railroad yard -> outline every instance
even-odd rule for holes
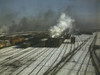
[[[34,47],[20,48],[16,47],[16,45],[0,49],[0,75],[97,75],[100,73],[95,69],[95,65],[93,65],[94,57],[95,56],[91,57],[92,55],[91,53],[93,49],[92,50],[92,45],[94,45],[94,39],[96,39],[96,33],[93,33],[93,35],[81,34],[83,35],[75,35],[76,40],[75,43],[70,43],[70,39],[65,39],[63,43],[58,47]],[[97,36],[99,34],[98,32]],[[99,53],[98,55],[100,55]]]
[[[99,8],[100,0],[49,0],[0,0],[0,75],[100,75],[100,12]]]

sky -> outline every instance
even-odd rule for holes
[[[58,13],[60,12],[58,11],[63,12],[67,9],[66,8],[70,7],[70,12],[71,10],[72,15],[74,15],[77,20],[81,23],[86,24],[84,23],[91,24],[96,24],[94,25],[91,25],[93,26],[89,25],[89,26],[93,27],[98,27],[98,26],[99,23],[98,23],[100,19],[99,16],[100,18],[100,7],[99,9],[100,1],[98,0],[0,0],[0,11],[1,15],[0,16],[2,16],[2,14],[5,15],[9,12],[10,13],[12,13],[10,14],[15,16],[13,17],[20,18],[24,16],[34,16],[38,14],[39,13],[47,11],[49,9],[53,10],[54,12]],[[2,20],[1,18],[0,20]],[[95,25],[97,25],[97,26],[95,26]]]

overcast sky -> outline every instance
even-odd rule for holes
[[[86,22],[84,21],[91,23],[89,24],[93,23],[97,23],[99,19],[97,18],[100,16],[99,11],[100,0],[0,0],[0,11],[1,15],[3,12],[4,14],[8,12],[12,11],[16,13],[17,14],[18,12],[19,16],[17,17],[29,16],[33,16],[42,11],[47,11],[45,10],[51,9],[57,13],[59,12],[59,10],[60,8],[60,11],[64,11],[69,5],[71,8],[71,10],[73,14],[74,15],[81,21]],[[5,13],[4,12],[5,10]]]

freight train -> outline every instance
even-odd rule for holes
[[[71,34],[64,35],[63,37],[53,38],[50,37],[49,34],[45,33],[47,34],[43,33],[37,33],[39,34],[31,35],[26,35],[16,36],[4,37],[0,37],[0,48],[11,46],[15,45],[19,45],[18,46],[23,48],[24,46],[24,48],[27,47],[34,47],[32,46],[37,47],[37,46],[40,47],[58,47],[62,44],[65,39],[70,39],[71,41],[71,43],[75,43],[75,37],[73,36],[71,36]]]
[[[25,41],[24,42],[20,44],[20,47],[24,48],[22,47],[26,48],[27,47],[34,47],[32,46],[37,47],[58,47],[63,43],[65,39],[70,39],[71,43],[74,44],[75,42],[75,37],[70,34],[64,35],[63,37],[53,38],[51,37],[47,34],[45,34],[45,36],[40,34],[38,35],[36,35],[33,37],[25,39]]]
[[[32,35],[28,34],[26,35],[12,36],[6,36],[0,37],[0,48],[11,46],[15,45],[19,45],[23,47],[24,46],[28,47],[31,46],[38,44],[40,41],[39,40],[43,39],[41,38],[46,38],[50,36],[46,33],[37,33],[35,34],[30,34]]]

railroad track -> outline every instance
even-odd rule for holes
[[[89,39],[85,40],[79,47],[75,48],[72,52],[68,53],[65,57],[62,58],[60,62],[59,62],[52,68],[46,71],[43,75],[50,75],[48,74],[53,75],[55,75],[66,63],[67,62],[71,59],[74,54],[75,56],[75,52],[76,54],[86,43]]]
[[[93,40],[93,38],[92,38],[84,45],[84,48],[77,52],[77,54],[74,55],[73,58],[79,58],[75,60],[75,62],[72,62],[73,64],[70,69],[67,69],[67,70],[69,70],[68,72],[66,72],[67,75],[73,75],[74,74],[74,75],[87,75],[87,73],[91,73],[94,74],[94,72],[93,73],[92,72],[87,71],[88,70],[88,66],[92,66],[89,64],[90,63],[90,60],[91,59],[89,54],[89,46],[90,46]],[[70,62],[71,63],[72,60]],[[80,63],[79,61],[81,61]],[[57,74],[59,74],[58,72]],[[67,67],[67,65],[66,66]],[[69,65],[70,65],[70,64]],[[79,66],[80,65],[80,66]],[[64,69],[64,68],[63,68]],[[66,69],[66,68],[65,68]],[[51,74],[52,75],[52,74]]]
[[[53,50],[51,54],[48,55],[37,64],[30,72],[29,74],[28,72],[28,75],[31,75],[33,72],[34,71],[38,68],[41,64],[43,65],[47,63],[52,56],[56,53],[58,48],[54,50]],[[42,66],[38,69],[41,70],[43,66]],[[59,53],[60,54],[62,51]],[[21,75],[20,73],[19,75]],[[46,60],[46,61],[45,62],[45,60]],[[44,64],[42,64],[42,63],[43,63]],[[37,71],[37,73],[38,73],[38,72]],[[36,74],[35,73],[35,75],[36,75]],[[26,75],[27,75],[27,74],[26,74]]]
[[[34,62],[41,56],[46,53],[49,49],[47,51],[47,49],[43,51],[39,53],[38,53],[35,55],[31,56],[31,58],[27,59],[29,60],[25,62],[28,64],[19,68],[20,70],[17,69],[17,73],[16,71],[11,73],[11,74],[8,75],[16,75],[14,74],[18,75],[26,68],[32,64]],[[52,52],[52,51],[51,50],[51,52]],[[28,62],[29,61],[31,62]]]
[[[32,75],[32,73],[35,73],[34,72],[39,65],[40,67],[40,65],[42,62],[40,62],[28,75]],[[36,75],[40,72],[40,71],[48,61],[48,59],[44,64],[44,65],[43,65],[38,69],[37,73],[34,74]],[[58,56],[55,60],[57,60],[59,57],[59,55]],[[52,56],[52,55],[48,58],[50,59]],[[17,75],[22,75],[20,73]],[[62,51],[59,53],[60,55]],[[63,51],[64,46],[62,49]],[[45,60],[44,58],[43,62],[44,61]],[[65,53],[65,50],[64,51]],[[54,61],[54,62],[55,62],[56,61]],[[23,73],[22,72],[22,74],[23,74]]]
[[[11,66],[8,65],[16,66],[16,68],[18,64],[16,65],[17,60],[18,61],[21,61],[26,58],[30,55],[32,55],[33,53],[33,55],[39,51],[40,50],[34,49],[35,50],[30,49],[27,53],[26,51],[26,54],[21,53],[23,54],[19,56],[18,57],[19,53],[16,57],[15,55],[15,58],[9,59],[12,60],[7,62],[3,61],[1,65],[0,63],[0,65],[5,66],[3,65],[7,66],[7,65],[9,66],[4,69],[1,68],[0,73],[2,73],[10,68]],[[45,52],[47,51],[45,50],[42,51],[42,49],[40,53],[37,54],[39,54],[44,51]],[[31,59],[32,59],[32,58],[31,57]],[[24,61],[24,63],[25,63],[25,62]],[[19,64],[20,64],[20,63],[19,62]]]
[[[73,59],[75,57],[78,57],[78,59],[77,60],[74,60],[74,62],[73,63],[76,63],[72,67],[68,73],[68,75],[71,75],[72,71],[74,71],[75,67],[78,65],[81,64],[79,68],[79,70],[76,71],[80,71],[81,67],[83,63],[79,63],[78,61],[82,60],[82,62],[84,62],[86,56],[83,56],[84,54],[87,55],[89,53],[89,51],[87,52],[87,50],[88,48],[86,48],[89,43],[89,42],[86,43],[83,50],[83,48],[81,50],[77,52],[76,56],[74,55]],[[77,54],[79,54],[79,56],[77,56]],[[83,57],[84,57],[84,59],[82,60]],[[78,75],[78,74],[75,74],[75,75]],[[85,50],[85,51],[84,50]],[[80,53],[80,54],[79,54]]]
[[[55,60],[54,62],[56,62],[59,57],[62,53],[64,51],[65,52],[67,50],[64,49],[65,45],[64,45],[62,49],[58,55],[58,56]],[[43,66],[42,64],[42,66],[35,75],[37,75],[44,66],[49,60],[49,58],[44,64]],[[51,67],[53,65],[52,63]],[[32,73],[28,74],[30,75]],[[64,53],[63,54],[64,56]]]
[[[32,51],[32,49],[26,49],[18,51],[13,54],[10,54],[2,59],[5,59],[1,61],[3,62],[0,62],[0,66],[1,65],[5,63],[9,61],[7,60],[10,60],[20,57],[21,54],[22,56],[24,52],[25,53]],[[33,50],[35,50],[34,48]]]
[[[39,48],[35,50],[27,50],[25,51],[23,50],[17,53],[12,54],[14,55],[9,55],[11,54],[10,52],[6,54],[7,56],[6,58],[8,59],[9,57],[10,59],[8,60],[10,61],[4,60],[1,62],[0,62],[1,64],[0,69],[1,67],[0,71],[0,74],[3,75],[7,74],[8,75],[42,75],[40,74],[44,73],[44,75],[54,75],[58,73],[58,71],[60,71],[65,64],[86,44],[88,42],[89,38],[87,40],[83,41],[79,40],[79,38],[77,38],[79,42],[77,42],[74,44],[62,44],[62,46],[58,48]],[[17,64],[15,63],[19,61],[23,63],[24,64],[22,64],[16,68],[13,69],[11,66],[7,66],[3,68],[4,65],[9,64],[9,63],[13,65],[13,64]],[[53,60],[52,63],[53,64],[50,64],[50,66],[47,65],[52,60]],[[79,72],[81,68],[82,67],[80,67]],[[4,51],[5,53],[7,52],[5,51]],[[12,51],[11,51],[12,53],[14,52]],[[45,70],[44,71],[44,72],[41,71]],[[88,63],[89,65],[89,60]],[[46,64],[47,66],[46,68]],[[13,57],[11,58],[10,57]],[[85,61],[85,58],[84,59]]]
[[[36,70],[37,67],[40,66],[40,65],[47,57],[44,59],[43,60],[43,61],[38,64],[29,74],[30,74],[35,70]],[[61,51],[58,56],[58,58],[62,51],[66,52],[63,50],[63,49],[65,45],[64,45]],[[43,64],[45,65],[48,61],[48,60]],[[17,74],[17,75],[21,75],[21,72]],[[51,58],[53,56],[51,55],[49,58]],[[43,67],[43,66],[39,69],[41,70]],[[37,73],[38,75],[39,70]],[[57,50],[56,49],[56,51],[57,51]],[[26,73],[26,75],[27,75],[27,74]],[[36,75],[36,74],[35,73],[35,75]]]
[[[26,73],[25,74],[27,75],[37,68],[46,58],[50,56],[56,52],[56,49],[54,49],[52,50],[48,53],[46,53],[46,56],[42,58],[42,60],[41,61],[37,63],[38,62],[30,62],[32,63],[27,66],[34,68],[32,69]],[[21,75],[24,74],[22,73],[26,71],[21,71],[22,72],[15,74],[17,75]],[[26,67],[24,70],[27,69]],[[40,59],[41,59],[41,58],[40,57]],[[34,65],[34,66],[33,67],[33,65]]]
[[[7,67],[3,68],[1,68],[8,65],[6,64],[10,64],[12,62],[16,61],[16,60],[21,58],[22,57],[23,59],[24,55],[23,54],[24,52],[25,51],[25,52],[27,55],[28,52],[32,52],[32,49],[29,49],[29,51],[26,51],[24,50],[24,51],[21,52],[20,54],[18,53],[14,55],[10,56],[7,57],[4,61],[0,62],[0,66],[1,64],[0,69],[1,67],[0,72],[1,72],[5,71]]]
[[[94,49],[93,48],[95,44],[97,36],[97,32],[94,37],[94,39],[89,49],[90,49],[90,55],[92,60],[92,64],[93,64],[95,69],[96,75],[100,75],[100,70],[99,69],[100,67],[98,66],[96,65],[98,64],[96,64],[97,61],[99,65],[100,65],[99,63],[100,63],[100,61],[96,54]],[[96,62],[95,62],[95,61],[96,59]],[[95,59],[94,58],[95,56]]]
[[[52,61],[54,63],[50,65],[51,67],[47,68],[49,69],[58,63],[56,61],[58,61],[60,59],[61,60],[62,58],[59,58],[59,57],[63,57],[65,55],[66,49],[65,48],[67,48],[68,45],[68,43],[67,46],[66,45],[62,47],[62,49],[60,50],[60,53],[59,52],[57,57],[55,57],[55,59],[53,59],[54,61]],[[38,70],[37,72],[34,70],[30,73],[28,75],[38,75],[39,73],[42,72],[43,69],[43,66],[45,68],[44,65],[46,65],[49,62],[49,60],[46,61],[43,65],[41,65],[41,67]],[[70,44],[71,46],[70,47],[72,47],[72,44]],[[73,45],[73,47],[75,46]],[[35,74],[34,72],[36,72]],[[72,48],[69,48],[72,49]],[[66,47],[65,47],[66,46]],[[73,48],[74,49],[74,48]],[[71,50],[72,51],[72,50]],[[70,51],[69,51],[70,52]],[[39,65],[40,66],[40,65]]]

